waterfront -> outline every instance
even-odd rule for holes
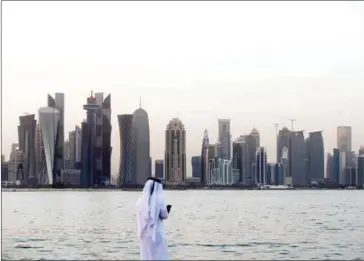
[[[165,223],[171,259],[342,259],[364,259],[362,244],[364,236],[364,192],[355,190],[349,191],[344,190],[248,191],[197,191],[165,191],[167,202],[173,205],[171,216]],[[61,191],[41,191],[37,192],[2,193],[2,259],[139,259],[139,253],[135,233],[135,203],[140,192],[101,191],[97,192]]]

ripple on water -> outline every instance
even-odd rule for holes
[[[171,259],[199,260],[234,259],[258,260],[267,259],[313,259],[341,259],[364,260],[364,252],[361,241],[364,237],[364,222],[360,217],[364,216],[363,195],[361,191],[348,193],[343,191],[338,195],[336,191],[279,191],[275,192],[259,191],[185,191],[166,191],[166,197],[175,207],[165,225]],[[12,202],[12,205],[3,204],[2,229],[2,258],[7,260],[18,259],[36,259],[40,260],[63,259],[81,259],[102,260],[139,259],[139,249],[135,234],[135,202],[139,193],[129,192],[75,192],[62,193],[44,192],[3,193],[4,202]],[[34,202],[41,202],[40,207],[34,207]]]

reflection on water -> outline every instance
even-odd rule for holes
[[[286,259],[364,259],[364,191],[204,191],[166,191],[167,202],[173,205],[171,216],[165,223],[171,259]],[[135,232],[135,202],[140,192],[2,192],[2,259],[140,259]]]

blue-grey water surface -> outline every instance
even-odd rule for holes
[[[245,259],[364,259],[364,191],[222,191],[166,191],[165,195],[168,203],[173,205],[170,217],[165,222],[165,226],[171,259],[220,259],[224,260]],[[46,192],[2,192],[2,259],[139,259],[138,245],[136,240],[135,203],[141,192],[96,191],[92,192],[77,191]]]

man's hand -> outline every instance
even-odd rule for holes
[[[167,211],[169,214],[172,206],[171,205],[167,205]]]

